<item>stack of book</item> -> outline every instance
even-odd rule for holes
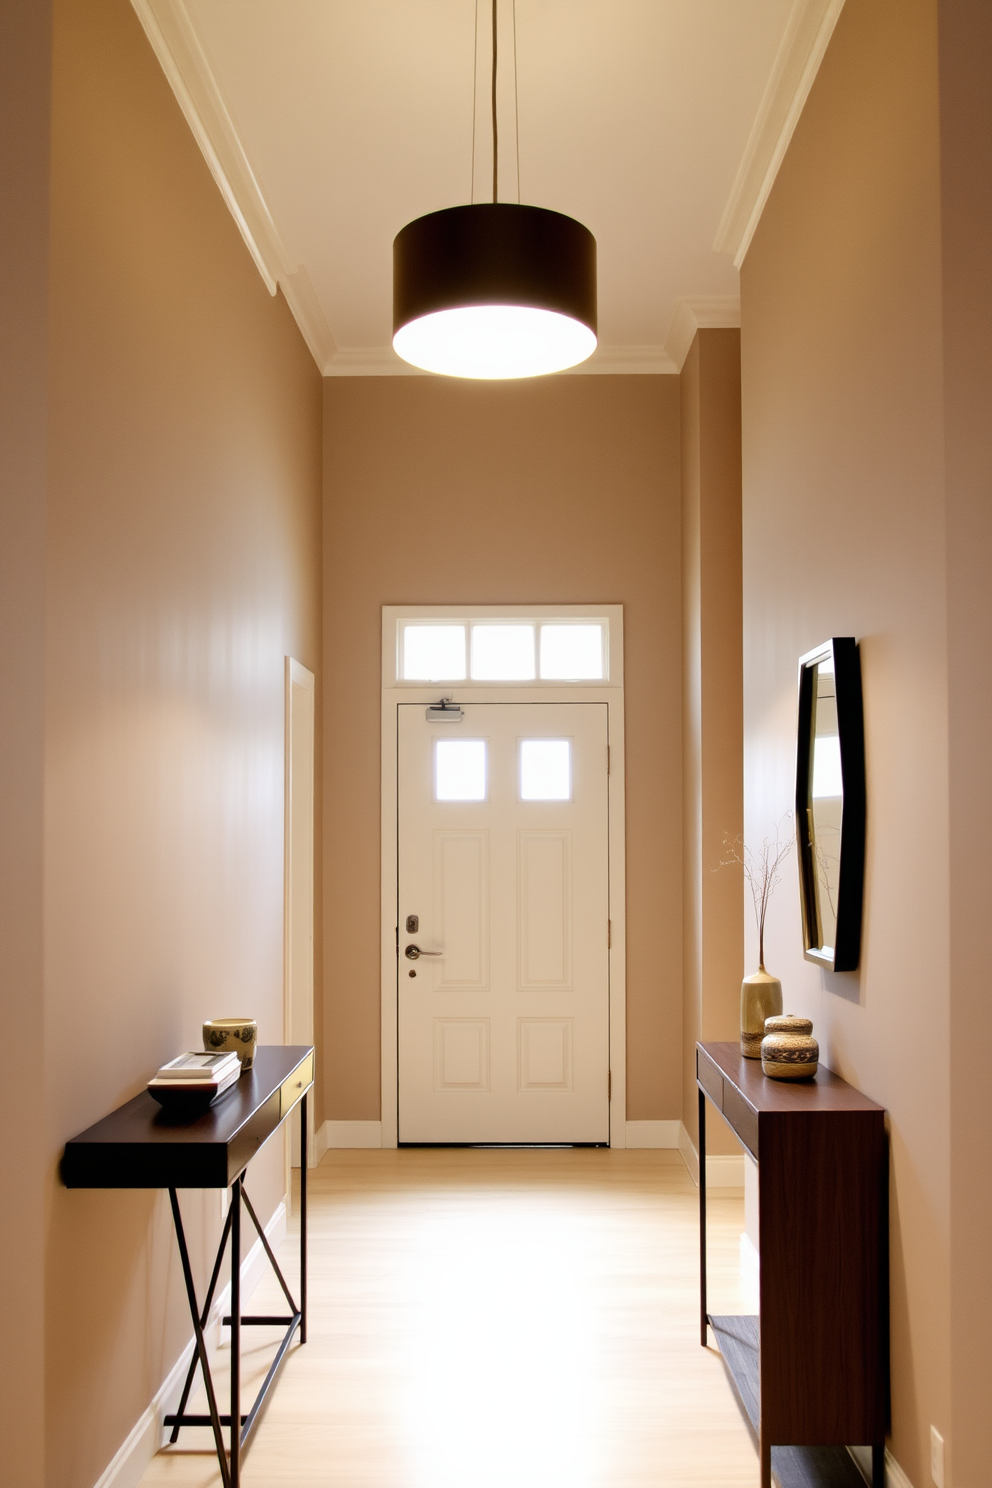
[[[188,1052],[162,1066],[148,1084],[148,1090],[154,1098],[167,1108],[205,1108],[240,1079],[241,1065],[238,1055],[233,1052],[215,1054],[194,1052]]]

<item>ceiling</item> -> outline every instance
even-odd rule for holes
[[[590,228],[598,242],[600,347],[584,371],[676,371],[698,324],[738,324],[738,267],[844,0],[500,0],[500,199],[519,200],[573,215]],[[391,349],[391,245],[396,232],[413,217],[473,199],[491,199],[492,161],[489,116],[490,0],[131,0],[271,291],[281,286],[320,367],[328,376],[410,373]]]

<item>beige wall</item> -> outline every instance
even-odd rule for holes
[[[163,1193],[65,1191],[56,1166],[64,1140],[139,1090],[159,1062],[198,1042],[203,1017],[232,1010],[257,1015],[264,1042],[282,1039],[283,656],[291,652],[320,675],[320,378],[283,301],[270,299],[220,197],[127,0],[56,0],[51,54],[42,37],[29,70],[28,111],[49,113],[45,75],[51,55],[51,158],[39,118],[24,174],[31,260],[18,266],[24,379],[16,479],[3,493],[18,582],[4,589],[5,736],[21,802],[1,847],[4,897],[20,929],[4,950],[4,1043],[34,1088],[17,1113],[6,1112],[2,1147],[28,1159],[4,1192],[4,1294],[21,1293],[20,1331],[4,1334],[4,1358],[23,1370],[16,1419],[4,1426],[3,1471],[20,1485],[43,1480],[54,1488],[91,1488],[151,1399],[191,1332]],[[183,1195],[199,1278],[221,1221],[216,1193]],[[251,1187],[266,1219],[283,1193],[281,1143],[261,1158]],[[48,260],[48,373],[44,369],[44,286],[37,268]],[[44,1431],[36,1378],[44,1346]]]
[[[625,605],[627,826],[628,1118],[673,1119],[680,1115],[681,875],[680,567],[678,382],[676,378],[579,376],[515,385],[475,385],[428,378],[328,379],[325,385],[325,687],[328,706],[325,740],[325,939],[330,947],[325,974],[325,1062],[329,1118],[378,1120],[380,1111],[379,811],[381,608],[382,604],[618,602]]]
[[[962,1488],[989,1480],[988,1404],[992,1396],[992,1282],[989,1265],[989,1237],[992,1232],[992,1106],[987,1098],[988,1076],[982,1036],[988,1017],[988,917],[992,894],[992,773],[987,765],[992,726],[992,695],[988,683],[992,645],[992,277],[989,272],[989,245],[992,241],[992,9],[985,0],[957,0],[939,6],[945,472],[947,516],[950,787],[951,1073],[951,1435],[953,1483]]]
[[[4,1047],[27,1055],[10,1060],[0,1087],[0,1394],[0,1441],[4,1475],[21,1488],[40,1488],[44,1480],[44,1271],[45,1141],[39,1116],[42,1024],[42,760],[44,712],[44,519],[47,389],[46,341],[51,15],[43,0],[9,0],[0,7],[0,408],[0,761],[0,1016]]]
[[[697,1040],[735,1040],[739,1032],[740,983],[743,972],[742,869],[733,861],[730,845],[743,831],[743,751],[741,524],[740,334],[731,328],[698,330],[680,374],[682,477],[683,698],[684,815],[683,820],[683,1083],[681,1117],[693,1142],[697,1143],[698,1111],[694,1048]],[[740,1146],[724,1122],[710,1121],[707,1146],[714,1152],[740,1152]]]
[[[929,1483],[929,1429],[936,1424],[952,1448],[949,1308],[952,1225],[949,1187],[951,972],[958,946],[949,933],[948,592],[958,625],[980,591],[984,673],[988,666],[988,485],[983,486],[984,568],[969,568],[964,551],[949,553],[945,497],[937,0],[848,0],[742,270],[746,826],[755,842],[793,802],[797,659],[829,635],[855,635],[861,642],[867,755],[868,829],[864,932],[859,972],[834,977],[803,960],[795,861],[772,904],[765,961],[783,980],[788,1007],[813,1017],[824,1061],[888,1108],[891,1124],[892,1449],[913,1484]],[[986,808],[970,846],[959,837],[959,871],[980,851],[987,885],[988,795],[983,751],[980,766]],[[968,1175],[987,1197],[988,1121]],[[988,1480],[987,1425],[975,1417],[970,1429],[985,1432],[985,1465],[953,1478],[961,1486]],[[977,517],[978,489],[973,483],[962,502],[961,537]],[[970,190],[988,190],[988,174],[968,172]],[[975,1297],[987,1309],[987,1263]],[[973,955],[967,971],[988,980]]]

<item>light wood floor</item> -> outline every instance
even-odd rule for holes
[[[310,1342],[292,1351],[245,1463],[244,1483],[259,1488],[319,1485],[348,1488],[648,1488],[655,1484],[753,1488],[759,1480],[756,1454],[715,1351],[698,1342],[697,1193],[677,1152],[410,1149],[330,1153],[311,1177]],[[744,1205],[737,1196],[710,1201],[710,1307],[713,1312],[741,1311],[738,1264]],[[196,1430],[154,1459],[141,1484],[207,1487],[221,1482],[206,1434]],[[266,1362],[256,1329],[247,1346],[245,1396]],[[277,1292],[266,1280],[252,1298],[252,1311],[277,1306]],[[288,1279],[296,1276],[292,1233],[283,1248]]]

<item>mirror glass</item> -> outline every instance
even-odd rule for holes
[[[817,663],[814,669],[813,690],[812,747],[808,809],[809,832],[815,869],[815,894],[819,948],[831,955],[835,946],[840,863],[843,786],[833,663],[830,659]]]

